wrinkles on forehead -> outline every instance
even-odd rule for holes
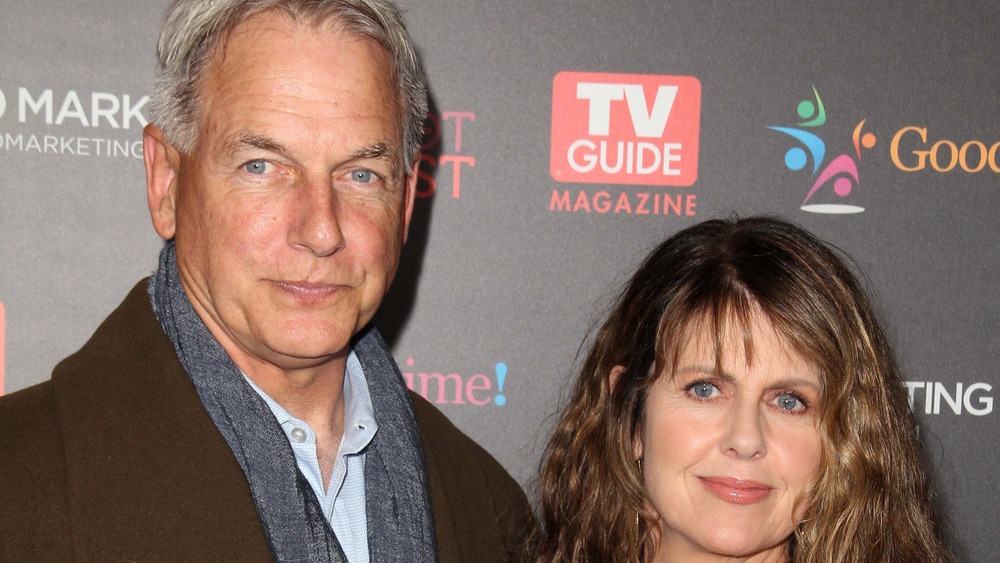
[[[257,10],[249,10],[239,18],[231,21],[228,26],[218,34],[214,44],[208,46],[207,56],[211,59],[225,59],[229,43],[237,36],[243,34],[255,34],[263,28],[274,24],[277,19],[283,22],[288,22],[319,32],[330,33],[343,32],[350,36],[362,37],[342,23],[340,15],[333,13],[329,14],[309,13],[302,14],[286,6],[280,5]]]
[[[282,154],[287,154],[290,150],[278,141],[266,136],[252,132],[247,131],[243,131],[227,142],[222,152],[226,158],[233,158],[242,150],[246,147],[251,147],[271,152]]]
[[[237,83],[249,77],[246,61],[237,61],[229,57],[245,57],[245,46],[251,46],[250,52],[260,51],[252,48],[259,38],[273,29],[286,33],[289,23],[294,29],[318,36],[340,37],[350,42],[360,42],[368,46],[368,68],[381,69],[385,72],[376,72],[376,80],[382,85],[387,107],[393,108],[391,113],[398,122],[398,131],[390,138],[372,140],[370,145],[357,150],[353,159],[392,159],[393,173],[402,177],[407,164],[401,145],[404,139],[402,110],[393,94],[396,90],[396,85],[392,78],[392,60],[389,53],[379,42],[365,34],[353,31],[336,17],[324,20],[313,18],[305,21],[283,11],[272,10],[258,13],[251,18],[242,22],[225,35],[226,44],[217,49],[211,61],[211,67],[200,79],[200,107],[206,111],[211,111],[209,95],[214,81],[218,85]],[[231,141],[232,148],[237,149],[241,146],[249,146],[286,154],[290,148],[275,140],[253,131],[243,131]],[[301,76],[287,74],[291,85]],[[230,94],[241,95],[240,86],[235,84],[235,90]],[[358,91],[359,96],[369,95]],[[261,56],[259,52],[252,56]]]

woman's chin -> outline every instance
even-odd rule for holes
[[[788,541],[775,542],[770,539],[747,533],[745,529],[722,528],[710,531],[695,538],[666,538],[661,544],[662,555],[670,554],[665,558],[657,554],[657,561],[696,561],[732,558],[738,558],[756,562],[787,561]]]

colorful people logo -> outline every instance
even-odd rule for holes
[[[789,170],[798,171],[805,168],[812,158],[812,175],[815,179],[807,193],[800,208],[804,211],[829,214],[863,213],[864,207],[842,203],[826,203],[810,202],[814,195],[826,186],[832,187],[833,194],[840,198],[847,198],[856,186],[860,183],[857,164],[850,154],[841,154],[835,157],[821,170],[826,154],[826,144],[819,136],[803,128],[817,128],[825,124],[827,116],[823,103],[815,87],[813,87],[815,101],[803,100],[797,105],[797,114],[802,121],[796,124],[800,128],[771,126],[770,129],[789,135],[801,143],[803,147],[792,147],[785,153],[785,165]],[[863,118],[855,128],[852,136],[857,161],[861,161],[861,148],[871,149],[877,142],[874,134],[861,132],[865,122]]]

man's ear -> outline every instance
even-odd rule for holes
[[[626,367],[621,365],[614,365],[609,374],[609,385],[611,390],[613,390],[617,384],[621,375],[625,372]],[[635,461],[641,460],[643,453],[643,447],[641,433],[641,427],[633,442],[633,453]]]
[[[419,167],[422,161],[420,152],[417,152],[406,177],[404,188],[404,193],[402,229],[402,237],[404,244],[407,239],[409,227],[416,196],[416,188],[418,180]]]
[[[176,231],[176,211],[177,183],[180,166],[180,153],[165,138],[161,130],[153,124],[147,124],[143,131],[143,156],[145,168],[148,206],[154,228],[160,237],[166,240],[172,239]]]

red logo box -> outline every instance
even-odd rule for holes
[[[553,80],[550,174],[558,182],[683,186],[691,186],[697,178],[700,121],[701,85],[696,77],[568,72],[560,72]]]

